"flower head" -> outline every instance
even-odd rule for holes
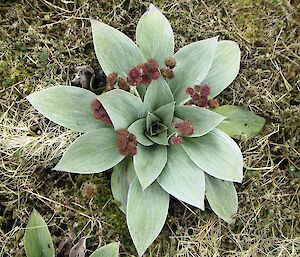
[[[117,131],[117,142],[116,142],[119,149],[120,154],[127,156],[134,156],[136,153],[137,155],[137,141],[136,136],[130,133],[129,133],[127,129],[121,129]]]
[[[191,135],[194,133],[194,129],[191,122],[189,121],[181,121],[183,122],[178,122],[174,124],[174,126],[176,129],[178,134],[182,136],[186,136]]]
[[[94,99],[91,104],[92,109],[94,112],[93,114],[96,119],[100,119],[104,124],[108,125],[112,125],[112,124],[111,120],[108,114],[101,103],[98,99]]]

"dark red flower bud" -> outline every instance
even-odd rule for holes
[[[134,134],[129,133],[127,129],[121,129],[117,131],[117,140],[116,142],[119,149],[120,154],[127,156],[132,156],[136,154],[137,152],[137,140]]]
[[[166,66],[170,68],[171,69],[173,69],[176,65],[176,60],[174,58],[170,57],[169,57],[165,59],[165,62]]]
[[[141,76],[141,84],[149,85],[151,82],[151,78],[147,75],[149,74],[145,74]]]
[[[137,68],[138,67],[134,67],[130,69],[128,73],[128,78],[131,82],[134,85],[138,85],[141,81],[141,76],[142,74],[141,69]]]
[[[207,107],[208,105],[208,97],[203,95],[203,96],[200,97],[196,104],[197,106],[202,107]]]
[[[112,125],[112,122],[109,116],[99,100],[98,99],[94,99],[91,104],[91,107],[93,111],[93,116],[97,119],[101,120],[104,124],[108,125]]]
[[[184,136],[192,135],[194,133],[194,129],[191,122],[189,121],[181,121],[183,122],[179,122],[175,123],[174,127],[176,128],[178,134]]]
[[[150,71],[153,71],[158,69],[158,62],[154,59],[149,59],[147,63],[148,67],[149,67]]]
[[[175,136],[175,135],[171,137],[171,143],[174,145],[182,144],[184,141],[184,139],[180,136]]]
[[[98,110],[99,110],[99,109],[101,106],[101,104],[99,100],[98,99],[94,99],[91,104],[92,109],[94,110],[92,111]]]
[[[158,79],[160,77],[160,73],[159,70],[156,70],[150,73],[149,74],[150,78],[156,80],[154,79]]]
[[[194,89],[192,87],[188,87],[186,90],[186,93],[190,95],[191,97],[194,93]]]
[[[208,85],[207,84],[203,84],[205,85],[200,86],[200,91],[201,95],[208,96],[210,93],[210,89]]]
[[[195,93],[192,95],[192,100],[196,103],[200,98],[199,94]]]

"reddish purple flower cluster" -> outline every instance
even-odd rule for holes
[[[100,119],[104,124],[108,125],[112,125],[112,124],[111,120],[103,106],[98,99],[94,99],[91,104],[92,109],[94,112],[93,114],[96,119]]]
[[[176,129],[178,134],[183,136],[192,135],[194,133],[194,129],[191,122],[189,121],[181,121],[183,122],[178,122],[174,124],[174,126]]]
[[[137,86],[142,84],[149,85],[153,79],[158,79],[160,75],[160,73],[158,69],[158,62],[153,59],[149,59],[147,63],[141,64],[138,65],[130,69],[128,73],[128,79],[131,83],[132,85]]]
[[[117,131],[117,140],[116,142],[119,148],[120,155],[121,154],[125,156],[134,156],[137,152],[137,141],[136,136],[130,133],[129,133],[127,129],[121,129]]]
[[[175,136],[175,135],[171,138],[171,142],[173,145],[177,145],[183,143],[184,140],[183,139],[181,136]]]
[[[183,136],[188,136],[193,134],[194,133],[194,129],[191,122],[189,121],[181,121],[183,122],[178,122],[174,124],[174,128],[175,127],[177,132],[171,139],[171,143],[175,145],[180,144],[184,142]]]
[[[210,93],[210,89],[208,85],[206,84],[202,85],[197,85],[193,87],[195,88],[189,87],[186,89],[186,93],[190,95],[192,99],[191,98],[190,104],[194,104],[200,107],[207,107],[208,105],[208,96]]]

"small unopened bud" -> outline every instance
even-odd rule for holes
[[[164,78],[171,79],[174,77],[174,74],[172,70],[167,68],[162,68],[160,71]]]
[[[200,86],[200,91],[201,95],[208,96],[210,93],[210,89],[208,85],[206,84]]]
[[[171,69],[173,69],[176,65],[176,60],[174,58],[170,57],[169,57],[165,59],[165,62],[166,66],[170,68]]]
[[[118,76],[116,72],[114,72],[110,73],[107,77],[107,83],[108,83],[113,86],[117,81],[118,77]]]
[[[118,84],[120,89],[127,91],[129,90],[129,86],[126,80],[120,77],[118,79]]]
[[[210,99],[209,101],[208,99],[208,103],[209,107],[213,109],[219,107],[219,105],[218,101],[214,99]]]
[[[134,67],[130,69],[128,73],[128,78],[133,85],[137,85],[140,84],[141,80],[141,76],[142,74],[141,69],[137,68],[138,67]]]
[[[171,137],[171,143],[174,145],[182,144],[184,141],[184,140],[181,136],[177,136],[173,135],[175,136]]]
[[[190,87],[189,86],[186,90],[186,93],[190,95],[191,96],[193,96],[194,92],[194,89]]]
[[[109,84],[111,83],[107,82],[105,87],[105,91],[109,91],[114,89],[114,84]]]

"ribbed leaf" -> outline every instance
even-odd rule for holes
[[[137,43],[143,54],[147,59],[155,59],[159,62],[160,66],[164,66],[164,62],[165,58],[173,56],[174,52],[174,38],[173,31],[167,19],[155,6],[151,4],[147,12],[145,12],[139,21],[136,30],[136,37]]]
[[[71,145],[67,151],[59,162],[54,169],[63,171],[86,174],[89,174],[101,172],[113,167],[121,161],[125,157],[119,153],[119,149],[116,143],[116,132],[112,129],[105,128],[92,131],[87,133],[81,136],[77,139]]]
[[[210,99],[216,96],[220,93],[233,82],[239,72],[241,55],[239,47],[236,42],[230,41],[218,41],[216,52],[214,56],[212,64],[208,73],[204,80],[201,82],[204,84],[208,84],[211,90],[209,97]]]
[[[210,175],[217,178],[229,181],[241,182],[243,177],[243,158],[240,149],[236,143],[226,134],[218,129],[215,129],[210,132],[204,136],[197,138],[190,138],[186,137],[184,140],[183,147],[185,151],[196,165],[204,171]]]
[[[133,134],[137,137],[137,141],[141,144],[145,146],[148,146],[153,145],[153,142],[150,140],[145,136],[146,126],[146,120],[147,119],[143,118],[136,121],[129,126],[128,131]]]
[[[91,104],[94,99],[96,99],[96,95],[89,91],[81,88],[65,86],[56,86],[58,87],[53,87],[31,94],[27,98],[32,105],[42,114],[46,117],[54,122],[67,128],[69,128],[79,132],[86,132],[104,127],[108,127],[98,120],[93,117],[93,111],[91,107]]]
[[[54,248],[50,233],[48,228],[47,225],[42,217],[37,211],[33,211],[29,219],[25,233],[25,237],[24,242],[25,250],[27,257],[53,257],[55,254]]]
[[[111,243],[107,245],[100,248],[94,252],[89,256],[92,257],[118,257],[119,255],[119,243],[114,242],[116,243]]]
[[[222,180],[206,175],[206,196],[209,203],[212,209],[217,215],[228,223],[233,223],[234,221],[233,216],[236,214],[238,206],[238,200],[236,190],[232,182]]]
[[[144,109],[147,113],[147,111],[153,112],[159,108],[167,104],[174,102],[174,99],[171,91],[168,85],[162,76],[160,76],[160,78],[156,80],[153,80],[149,86],[148,86],[144,99]]]
[[[191,122],[194,129],[194,133],[189,137],[197,137],[205,135],[213,129],[225,119],[226,118],[221,115],[214,115],[217,114],[204,108],[200,108],[195,106],[176,106],[175,111],[175,115],[183,120]]]
[[[204,210],[205,181],[204,172],[200,168],[195,165],[184,151],[180,145],[170,145],[168,148],[168,160],[166,165],[161,174],[157,180],[160,185],[164,190],[178,199],[201,209]]]
[[[155,181],[157,177],[158,177],[165,166],[167,161],[167,150],[166,146],[157,145],[146,147],[139,144],[137,150],[137,154],[133,158],[134,165],[137,176],[141,185],[144,190]]]
[[[118,202],[120,210],[125,214],[126,212],[127,202],[127,198],[129,186],[132,181],[136,175],[135,174],[133,163],[131,159],[126,158],[121,162],[113,167],[113,171],[111,177],[111,188],[114,199]]]
[[[136,44],[129,38],[124,34],[116,29],[95,20],[91,19],[93,39],[94,46],[96,55],[101,66],[106,75],[112,72],[116,72],[119,76],[126,77],[129,70],[138,64],[146,62],[145,60]]]
[[[161,121],[163,124],[169,127],[171,124],[174,116],[175,104],[176,103],[170,103],[163,106],[156,110],[153,114],[157,116]]]
[[[116,130],[130,126],[133,122],[142,117],[142,113],[143,105],[142,101],[137,97],[128,92],[122,90],[117,89],[110,91],[99,96],[98,98],[104,107],[108,114],[112,122],[115,129]]]
[[[180,103],[189,97],[185,92],[187,87],[190,87],[200,83],[204,79],[208,72],[211,66],[214,55],[216,50],[217,42],[217,37],[208,39],[192,43],[180,49],[174,56],[176,60],[176,65],[174,69],[174,78],[169,81],[168,82],[178,105]]]
[[[217,128],[221,129],[223,131],[230,136],[237,139],[241,139],[245,141],[254,137],[260,133],[265,123],[265,119],[259,116],[248,110],[241,107],[228,105],[224,105],[212,110],[215,112],[227,117],[223,122],[219,124]]]
[[[165,222],[167,216],[169,204],[169,194],[167,193],[155,182],[143,191],[141,185],[136,177],[130,186],[128,195],[127,214],[127,222],[130,234],[133,240],[135,246],[139,255],[142,256],[146,250],[156,238],[160,232]]]

